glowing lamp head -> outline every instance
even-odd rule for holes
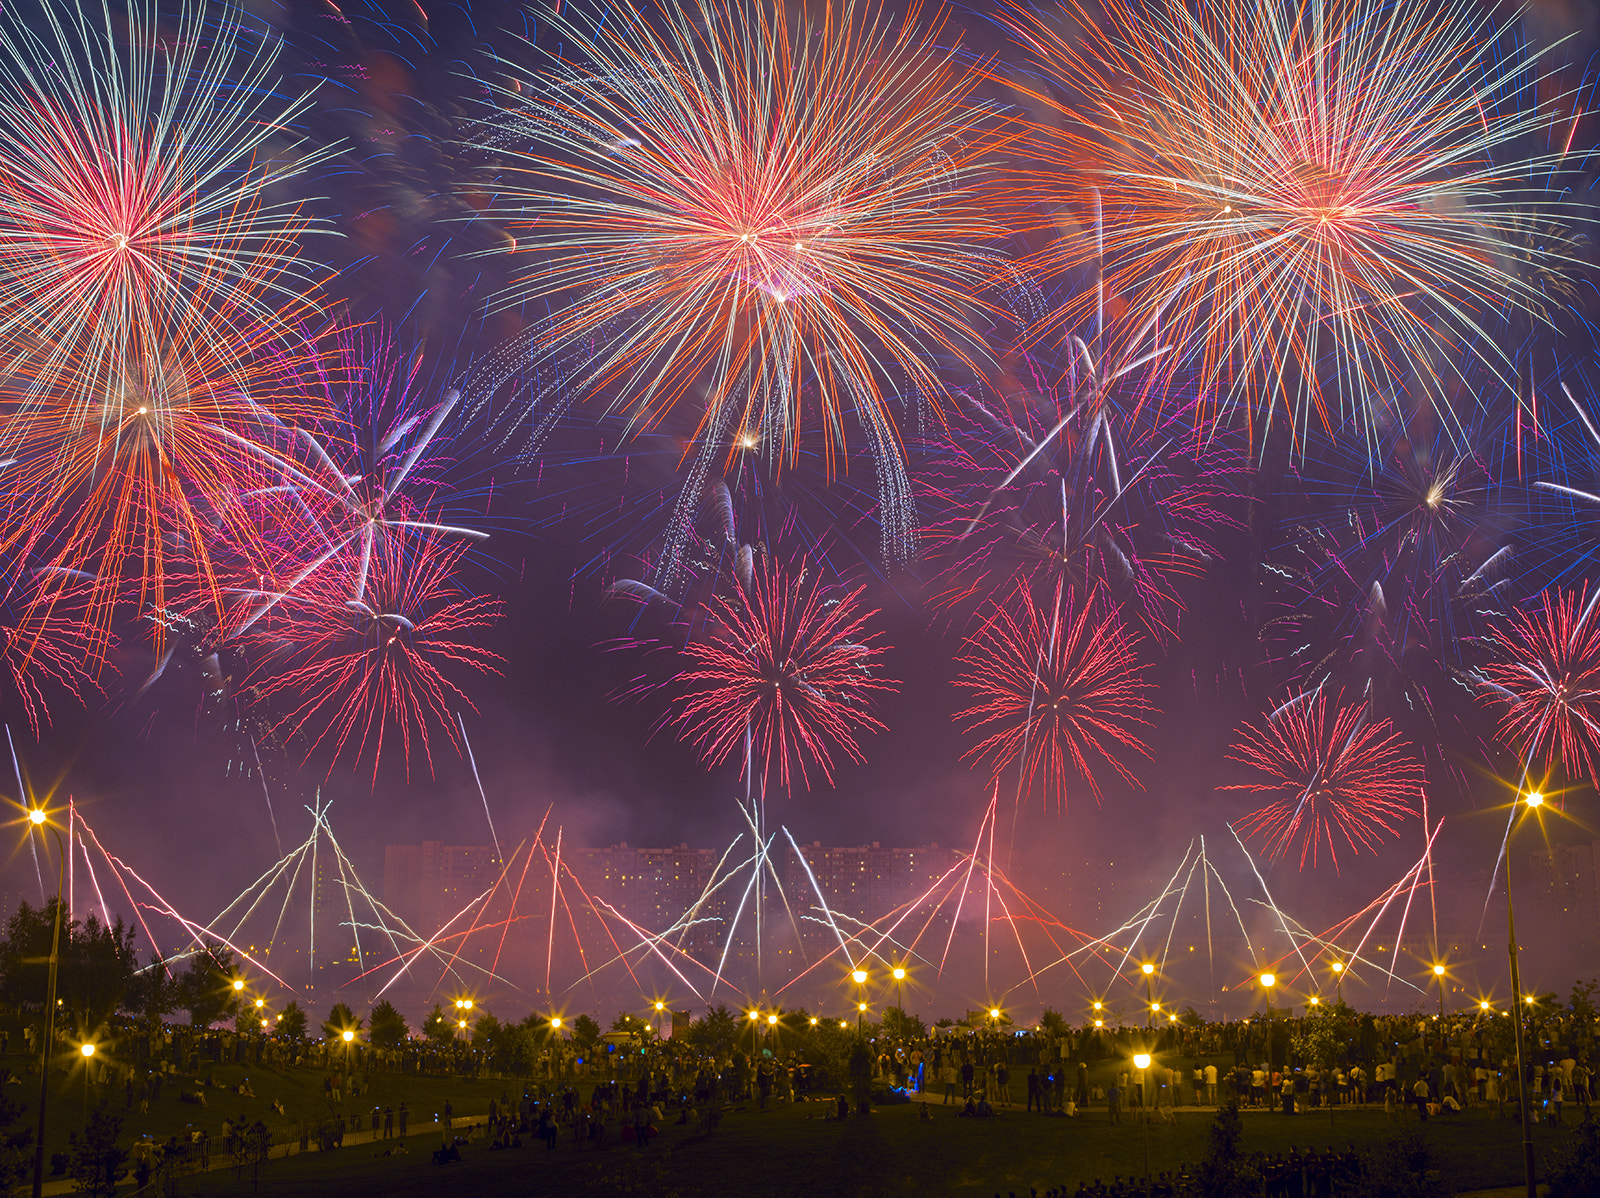
[[[1265,987],[1270,988],[1274,986],[1276,982],[1276,978],[1274,974],[1269,972],[1265,972],[1260,975],[1261,984]]]
[[[1526,795],[1525,800],[1528,807],[1535,808],[1542,806],[1544,802],[1544,798],[1540,792],[1535,791]]]
[[[260,1022],[261,1026],[264,1031],[268,1029],[270,1024],[270,1020],[263,1018]]]
[[[1314,995],[1309,998],[1309,1004],[1313,1006],[1320,1005],[1320,998]]]
[[[812,1027],[817,1026],[819,1021],[817,1017],[811,1017],[809,1022]]]
[[[1002,1014],[998,1008],[991,1008],[989,1014],[991,1018],[998,1020]]]
[[[1100,1019],[1097,1019],[1093,1021],[1096,1028],[1102,1028],[1104,1020]]]
[[[86,1058],[90,1058],[94,1056],[96,1051],[96,1046],[92,1043],[84,1043],[81,1047],[81,1053]]]
[[[775,1013],[768,1016],[769,1027],[778,1024],[778,1017]]]
[[[903,981],[906,976],[906,970],[902,967],[895,967],[892,972],[893,976],[896,981]]]
[[[39,808],[31,809],[27,818],[36,826],[41,826],[46,823],[47,817],[45,811]]]
[[[1155,968],[1153,964],[1147,962],[1142,964],[1141,968],[1143,973],[1147,976],[1153,974]]]
[[[464,1020],[460,1020],[458,1023],[458,1028],[464,1031],[467,1027],[467,1022]]]
[[[1491,1004],[1486,1000],[1480,1001],[1480,1009],[1485,1012],[1490,1011]]]
[[[551,1021],[551,1026],[554,1028],[559,1030],[562,1026],[562,1019],[558,1016],[554,1016]]]
[[[1161,1008],[1159,1001],[1156,1001],[1151,1003],[1151,1008],[1153,1012],[1159,1012]]]
[[[262,998],[257,998],[254,1003],[255,1007],[259,1010],[263,1008],[265,1000]]]
[[[1146,1053],[1135,1054],[1133,1059],[1136,1067],[1141,1070],[1148,1069],[1152,1059],[1150,1054]]]
[[[353,1042],[355,1035],[354,1031],[350,1030],[345,1030],[342,1034],[342,1038],[346,1044]]]
[[[1344,972],[1344,964],[1341,962],[1334,962],[1332,965],[1332,969],[1336,974]]]
[[[867,974],[865,970],[859,969],[854,969],[851,975],[852,979],[857,985],[861,985],[865,983],[867,979]]]
[[[232,983],[232,987],[235,992],[241,992],[244,988],[244,981],[241,979],[235,979]]]
[[[751,1010],[748,1014],[750,1019],[753,1021],[759,1020],[759,1012],[755,1010]]]
[[[1433,966],[1433,973],[1437,976],[1442,977],[1445,973],[1445,967],[1441,964],[1437,964]]]
[[[841,1020],[838,1026],[842,1029],[846,1029],[848,1026],[847,1021]]]
[[[1103,1009],[1103,1002],[1098,1000],[1093,1002],[1093,1008],[1095,1011],[1099,1011]]]
[[[664,1011],[665,1004],[661,1001],[657,1001],[654,1005],[655,1010],[659,1013]]]
[[[473,1009],[473,1000],[467,999],[463,1001],[463,1008],[469,1011]]]

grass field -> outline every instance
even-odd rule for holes
[[[554,1153],[531,1141],[516,1151],[492,1151],[482,1144],[467,1145],[462,1163],[439,1167],[430,1162],[440,1134],[432,1130],[412,1135],[409,1154],[384,1158],[368,1143],[274,1159],[260,1172],[260,1194],[449,1195],[595,1194],[816,1196],[820,1195],[1005,1194],[1144,1173],[1146,1143],[1154,1172],[1198,1161],[1205,1153],[1211,1113],[1180,1107],[1176,1125],[1110,1124],[1103,1105],[1071,1120],[1004,1110],[993,1120],[957,1119],[953,1108],[931,1103],[932,1122],[919,1119],[915,1104],[885,1105],[867,1117],[827,1122],[830,1105],[819,1101],[756,1109],[736,1106],[712,1136],[669,1124],[647,1150],[618,1143],[615,1123],[608,1150],[579,1150],[565,1138]],[[127,1110],[123,1092],[90,1095],[123,1119],[124,1140],[148,1134],[157,1140],[203,1128],[211,1132],[218,1160],[223,1119],[263,1120],[280,1141],[297,1140],[301,1118],[315,1122],[336,1112],[322,1092],[322,1072],[227,1065],[201,1069],[221,1084],[206,1090],[207,1106],[180,1102],[179,1093],[197,1088],[196,1078],[171,1078],[147,1115]],[[1449,1184],[1463,1191],[1517,1183],[1521,1176],[1520,1127],[1473,1111],[1421,1127]],[[1282,1151],[1294,1145],[1373,1147],[1417,1128],[1414,1115],[1391,1125],[1378,1107],[1312,1111],[1295,1116],[1245,1111],[1245,1151]],[[418,1077],[372,1074],[370,1093],[346,1100],[339,1111],[360,1128],[373,1106],[410,1106],[413,1128],[431,1122],[449,1099],[457,1115],[482,1117],[492,1096],[521,1093],[517,1081]],[[82,1073],[53,1077],[47,1148],[60,1152],[83,1118]],[[253,1176],[228,1170],[178,1178],[181,1194],[256,1193]],[[1567,1128],[1535,1127],[1535,1145],[1542,1163],[1582,1116],[1573,1110]],[[38,1077],[23,1074],[23,1085],[6,1088],[7,1098],[28,1104],[23,1124],[31,1127]],[[256,1097],[240,1097],[234,1089],[247,1076]],[[4,1063],[20,1071],[27,1063],[15,1055]],[[1096,1081],[1114,1066],[1109,1062],[1094,1071]]]
[[[759,1112],[749,1107],[731,1112],[717,1133],[707,1136],[687,1127],[667,1126],[647,1150],[615,1143],[605,1150],[577,1149],[565,1139],[554,1153],[532,1142],[511,1152],[469,1144],[460,1163],[436,1167],[429,1156],[439,1137],[414,1137],[407,1156],[383,1158],[367,1145],[273,1161],[261,1172],[260,1194],[459,1196],[545,1194],[755,1195],[792,1198],[826,1195],[1026,1194],[1028,1189],[1143,1173],[1146,1132],[1152,1170],[1197,1161],[1204,1153],[1211,1114],[1181,1110],[1176,1125],[1108,1124],[1103,1108],[1074,1121],[1005,1111],[993,1120],[957,1119],[952,1109],[933,1104],[934,1121],[922,1121],[913,1105],[888,1106],[843,1123],[824,1121],[825,1103],[800,1103]],[[1421,1129],[1451,1186],[1462,1190],[1514,1184],[1521,1176],[1519,1127],[1473,1113],[1450,1120],[1433,1119]],[[1281,1150],[1295,1144],[1372,1146],[1416,1127],[1410,1120],[1391,1126],[1377,1108],[1338,1112],[1291,1116],[1245,1112],[1245,1150]],[[249,1175],[215,1172],[181,1181],[181,1194],[256,1193]],[[1538,1125],[1535,1143],[1541,1161],[1571,1130]]]

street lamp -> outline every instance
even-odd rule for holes
[[[901,1029],[903,1032],[904,1022],[903,991],[903,982],[906,976],[906,969],[902,966],[896,966],[892,971],[892,975],[896,983],[897,999],[897,1006],[902,1014]]]
[[[1342,977],[1345,967],[1344,963],[1339,961],[1332,962],[1332,970],[1335,976],[1336,982],[1336,1001],[1342,1004]]]
[[[59,861],[58,882],[54,912],[52,946],[48,966],[48,979],[43,1042],[41,1050],[41,1082],[32,1192],[34,1198],[41,1198],[42,1192],[45,1145],[44,1141],[49,1064],[54,1034],[54,1021],[59,954],[59,942],[66,856],[58,830],[47,822],[47,816],[43,808],[33,808],[27,817],[35,828],[48,827],[57,840]]]
[[[1146,982],[1147,998],[1147,1029],[1152,1025],[1152,1012],[1154,1011],[1152,989],[1152,979],[1155,968],[1154,964],[1146,961],[1141,967]]]
[[[1518,948],[1515,932],[1510,869],[1512,837],[1516,829],[1520,814],[1514,805],[1503,854],[1508,918],[1508,945],[1512,991],[1512,1010],[1514,1014],[1515,1045],[1520,1117],[1523,1135],[1523,1149],[1527,1198],[1536,1198],[1536,1178],[1523,1050],[1523,996],[1521,992],[1518,962]],[[1530,811],[1542,807],[1544,800],[1540,792],[1532,791],[1521,800]],[[1532,1003],[1532,997],[1528,995],[1527,1002]]]
[[[84,1066],[84,1089],[83,1124],[86,1130],[88,1099],[92,1059],[96,1052],[96,1045],[91,1042],[84,1042],[80,1048]]]
[[[665,1039],[664,1024],[664,1017],[665,1005],[664,1001],[658,1000],[653,1004],[658,1017],[658,1038],[663,1040]]]
[[[1143,1134],[1146,1190],[1148,1187],[1150,1170],[1149,1165],[1148,1135],[1149,1119],[1145,1104],[1146,1073],[1153,1059],[1149,1053],[1137,1053],[1132,1060],[1139,1072],[1139,1083],[1141,1090],[1141,1110],[1145,1116],[1142,1121],[1144,1129]]]
[[[1435,964],[1432,971],[1438,980],[1439,988],[1439,1013],[1441,1020],[1445,1014],[1444,1007],[1445,1001],[1444,992],[1446,967],[1442,964]]]

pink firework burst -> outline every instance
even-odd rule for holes
[[[1537,604],[1515,611],[1488,636],[1491,658],[1479,671],[1484,699],[1501,707],[1497,737],[1520,754],[1527,763],[1550,771],[1559,760],[1572,774],[1583,770],[1596,785],[1600,785],[1600,617],[1595,608],[1600,596],[1589,598],[1586,586],[1580,590],[1558,589],[1542,593]]]
[[[683,648],[690,665],[667,684],[682,698],[668,718],[684,740],[694,742],[706,764],[717,767],[749,736],[752,752],[760,755],[763,782],[776,770],[777,781],[787,791],[797,769],[802,786],[809,784],[808,762],[832,780],[834,748],[859,763],[865,760],[857,737],[885,727],[871,712],[877,694],[895,691],[899,684],[878,672],[885,647],[868,623],[878,612],[863,608],[864,586],[852,590],[821,582],[802,564],[796,569],[767,557],[741,582],[712,600],[706,629]]]
[[[1059,579],[1048,602],[1039,603],[1027,581],[1019,581],[1006,602],[996,604],[960,659],[965,669],[955,684],[971,693],[975,703],[955,716],[983,738],[966,756],[987,761],[995,778],[1016,767],[1021,791],[1039,784],[1064,807],[1071,782],[1078,779],[1098,803],[1102,794],[1097,774],[1104,767],[1134,787],[1140,783],[1121,758],[1126,752],[1150,756],[1141,734],[1153,709],[1147,697],[1151,686],[1137,652],[1137,641],[1115,613],[1079,600]]]
[[[330,743],[336,760],[348,754],[359,761],[371,754],[374,778],[388,737],[399,736],[408,778],[413,747],[420,749],[431,770],[430,740],[441,728],[453,745],[459,709],[476,709],[456,678],[497,671],[498,655],[473,643],[473,638],[494,623],[502,611],[499,599],[470,595],[455,581],[454,571],[465,546],[458,541],[413,538],[404,543],[381,539],[367,560],[354,548],[341,558],[341,570],[318,570],[282,604],[278,619],[251,633],[251,643],[268,649],[253,679],[258,699],[280,710],[274,728],[309,738],[311,752]],[[358,599],[356,585],[364,571],[365,587]]]
[[[1425,785],[1425,768],[1387,719],[1374,719],[1366,704],[1331,703],[1324,693],[1243,727],[1229,758],[1252,768],[1254,779],[1222,788],[1270,796],[1271,801],[1241,821],[1246,837],[1263,839],[1273,860],[1298,848],[1301,869],[1309,858],[1315,868],[1324,849],[1337,870],[1340,841],[1352,851],[1375,850],[1379,842],[1416,809],[1413,800],[1420,803]]]

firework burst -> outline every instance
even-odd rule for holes
[[[283,305],[308,287],[297,240],[312,227],[296,203],[267,200],[290,177],[318,158],[286,143],[285,130],[310,101],[276,92],[278,40],[244,24],[239,13],[225,6],[184,5],[166,17],[137,0],[116,17],[110,5],[44,5],[36,23],[9,7],[0,21],[0,325],[8,330],[4,361],[27,372],[36,403],[76,407],[79,419],[97,409],[100,391],[146,360],[161,358],[165,330],[176,312],[198,311],[221,328],[264,323],[282,330]],[[92,386],[63,387],[67,372]]]
[[[1046,274],[1104,257],[1108,281],[1135,311],[1165,311],[1164,336],[1180,345],[1224,404],[1239,398],[1268,423],[1275,414],[1266,397],[1281,394],[1294,430],[1336,423],[1335,408],[1420,378],[1451,419],[1437,373],[1459,357],[1458,340],[1509,377],[1510,362],[1490,332],[1496,314],[1509,309],[1542,320],[1549,288],[1518,257],[1528,252],[1523,207],[1561,164],[1577,120],[1577,103],[1495,13],[1465,3],[1409,5],[1377,0],[1201,4],[1170,0],[1147,6],[1114,0],[1098,12],[1068,1],[1039,10],[1009,5],[1002,20],[1033,59],[1042,86],[1024,92],[1041,113],[1026,144],[1035,165],[1028,179],[1057,227],[1061,211],[1086,211],[1090,181],[1110,211],[1103,246],[1072,224],[1038,260]],[[1074,299],[1059,315],[1075,324],[1092,294]],[[1552,143],[1550,152],[1526,156],[1524,142]],[[1535,252],[1561,255],[1563,243],[1541,243]]]
[[[1600,615],[1585,586],[1577,590],[1562,588],[1544,591],[1536,603],[1513,611],[1488,636],[1489,660],[1478,669],[1482,698],[1499,709],[1498,738],[1517,752],[1525,762],[1551,772],[1559,763],[1574,775],[1581,770],[1600,786]]]
[[[1075,780],[1099,803],[1102,792],[1098,775],[1106,767],[1128,785],[1139,786],[1138,779],[1121,758],[1126,755],[1150,756],[1142,737],[1153,709],[1147,697],[1151,686],[1137,652],[1137,643],[1115,613],[1096,611],[1094,603],[1081,601],[1058,578],[1047,603],[1039,603],[1026,580],[1019,582],[1006,602],[996,603],[959,660],[965,670],[955,684],[973,695],[974,703],[955,717],[981,739],[966,756],[987,761],[995,779],[1014,768],[1019,771],[1019,795],[1039,785],[1064,807]]]
[[[699,424],[773,447],[774,458],[796,451],[808,420],[831,455],[858,424],[874,453],[901,474],[894,395],[936,398],[945,391],[936,359],[979,371],[974,296],[992,272],[992,256],[978,248],[997,232],[987,174],[977,169],[996,142],[986,131],[993,108],[973,95],[982,75],[965,54],[937,43],[947,28],[914,5],[903,19],[868,4],[825,5],[791,14],[765,4],[726,8],[705,1],[674,13],[649,15],[627,2],[595,30],[557,19],[576,56],[548,71],[515,68],[492,139],[510,162],[493,211],[516,233],[527,268],[504,302],[558,297],[559,310],[535,336],[535,349],[573,361],[567,392],[600,394],[646,428],[679,403],[696,404]]]
[[[874,699],[899,687],[879,672],[885,648],[869,625],[876,612],[863,607],[864,587],[851,590],[821,582],[805,565],[787,567],[768,556],[753,565],[749,579],[712,598],[706,628],[681,650],[688,664],[667,685],[677,696],[668,718],[683,739],[694,743],[709,766],[718,766],[748,738],[763,782],[772,777],[787,791],[796,773],[802,786],[809,784],[808,765],[815,766],[831,782],[835,750],[863,763],[859,735],[885,727],[871,712]]]
[[[1280,710],[1257,724],[1245,724],[1230,757],[1257,775],[1251,781],[1222,788],[1269,796],[1271,801],[1241,822],[1248,838],[1261,837],[1271,858],[1289,855],[1298,847],[1299,866],[1317,865],[1322,851],[1337,868],[1340,844],[1355,852],[1372,849],[1416,809],[1423,795],[1425,767],[1387,720],[1374,720],[1365,703],[1331,702],[1325,693]]]
[[[368,559],[353,548],[340,557],[340,569],[316,571],[280,605],[275,619],[250,633],[251,648],[261,651],[252,684],[258,701],[279,712],[273,730],[309,741],[311,753],[327,745],[335,761],[348,755],[359,761],[371,754],[374,780],[387,740],[398,735],[408,777],[413,746],[431,766],[431,739],[441,728],[450,744],[457,744],[456,717],[461,707],[476,710],[457,679],[496,670],[499,656],[472,641],[497,620],[502,607],[497,599],[467,594],[453,576],[465,546],[460,540],[415,539],[403,544],[393,538],[378,541]],[[364,598],[354,599],[358,578],[364,578]]]

